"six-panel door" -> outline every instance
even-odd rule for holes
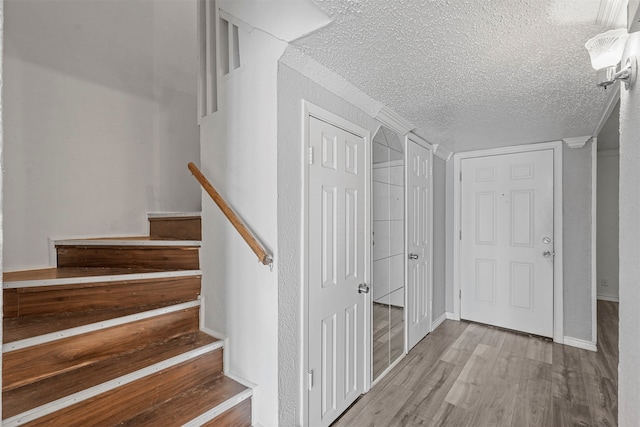
[[[553,150],[541,150],[529,152],[462,159],[461,238],[461,318],[549,337],[553,337],[553,244],[554,240],[553,219]]]
[[[364,139],[313,117],[309,117],[309,143],[312,148],[313,158],[308,170],[309,224],[308,282],[309,286],[309,366],[310,376],[309,405],[309,422],[311,426],[329,426],[364,390],[365,296],[357,291],[359,286],[365,282],[365,209],[370,209],[365,204],[365,144]]]

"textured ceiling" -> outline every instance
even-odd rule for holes
[[[608,29],[595,23],[600,0],[314,0],[317,6],[330,16],[333,23],[293,43],[298,49],[345,78],[363,91],[398,113],[417,127],[416,132],[430,142],[440,144],[453,151],[555,140],[592,134],[598,123],[611,90],[606,91],[595,86],[595,76],[584,44],[587,39]]]

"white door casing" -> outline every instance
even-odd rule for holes
[[[406,163],[407,189],[407,285],[406,305],[407,309],[407,350],[411,349],[431,331],[432,313],[431,307],[432,259],[432,151],[428,149],[407,137],[407,159]]]
[[[307,183],[308,215],[307,229],[308,241],[307,278],[308,288],[308,421],[310,426],[328,426],[365,390],[368,364],[366,360],[369,347],[366,343],[370,336],[367,332],[370,300],[367,294],[358,292],[359,284],[368,284],[369,276],[368,230],[369,224],[367,150],[365,137],[359,136],[312,116],[308,116],[308,143],[310,148]]]
[[[553,291],[554,235],[553,194],[554,188],[553,149],[470,158],[461,160],[461,228],[460,232],[461,312],[462,318],[553,338],[554,296]]]

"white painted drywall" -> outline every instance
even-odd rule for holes
[[[153,96],[155,109],[154,117],[153,166],[155,194],[153,210],[165,212],[200,212],[200,190],[199,186],[187,168],[189,162],[199,163],[200,153],[197,98],[197,0],[153,0]]]
[[[619,207],[620,222],[619,249],[620,264],[619,273],[619,294],[620,300],[619,315],[618,415],[618,422],[621,427],[636,426],[640,417],[640,360],[640,335],[638,331],[640,327],[640,247],[640,172],[640,160],[640,80],[629,90],[621,89],[620,124],[620,171],[619,192],[620,196]],[[622,61],[628,56],[640,54],[640,33],[632,33],[628,39],[626,52]]]
[[[434,156],[433,161],[433,253],[433,319],[435,320],[446,311],[446,238],[446,161]]]
[[[3,138],[4,134],[3,121],[3,62],[4,55],[3,51],[4,19],[4,0],[0,0],[0,282],[2,282],[2,275],[4,270],[3,263],[3,243],[4,239],[3,216],[3,192],[4,165],[3,156]],[[1,315],[0,318],[0,342],[3,342],[3,320]],[[0,351],[0,378],[2,378],[2,354]],[[0,393],[0,419],[2,419],[2,397]],[[0,287],[0,301],[3,301],[3,287]]]
[[[445,295],[446,307],[446,313],[454,313],[454,298],[453,291],[454,285],[453,281],[454,249],[454,198],[454,161],[447,161],[445,175],[445,221],[446,269],[445,280],[446,291]]]
[[[592,308],[591,257],[591,196],[592,142],[590,141],[583,148],[572,149],[563,143],[563,254],[564,266],[563,270],[564,302],[564,336],[575,338],[591,342],[596,339],[592,335]]]
[[[618,225],[619,217],[619,154],[617,150],[612,152],[599,152],[597,162],[597,252],[597,297],[612,300],[618,301],[619,267],[618,247],[619,243],[619,229]],[[619,121],[619,116],[614,116],[615,121]],[[600,143],[600,137],[597,142]]]
[[[261,29],[279,39],[289,42],[297,38],[310,33],[330,23],[329,17],[324,13],[310,0],[217,0],[218,6],[237,18],[242,20],[250,25]]]
[[[302,425],[301,411],[302,397],[300,364],[302,356],[301,281],[300,263],[302,251],[301,242],[302,212],[301,186],[303,149],[302,138],[302,100],[306,100],[347,120],[370,131],[373,136],[381,123],[375,121],[372,117],[302,74],[307,71],[303,67],[299,72],[281,61],[279,66],[278,79],[278,224],[278,272],[279,276],[278,293],[279,318],[278,325],[278,342],[280,357],[278,363],[280,381],[279,386],[280,411],[279,425],[284,426]],[[356,88],[325,68],[320,74],[329,79],[339,80],[335,87],[345,88],[348,93],[358,92]],[[361,98],[367,97],[360,93]]]
[[[199,142],[196,120],[196,89],[195,2],[138,1],[134,2],[29,1],[9,0],[6,4],[7,21],[5,39],[5,174],[5,270],[45,267],[49,264],[47,239],[89,236],[138,235],[147,232],[146,212],[162,209],[197,211],[200,206],[200,193],[186,169],[187,158],[198,162]]]
[[[278,60],[287,44],[263,32],[240,25],[239,32],[241,67],[220,79],[219,87],[218,112],[203,118],[201,122],[201,164],[203,173],[265,245],[275,253],[274,271],[257,262],[257,258],[205,192],[203,196],[203,238],[200,258],[203,275],[202,293],[205,299],[205,326],[228,335],[229,364],[225,368],[230,372],[258,385],[253,396],[254,423],[267,427],[278,426],[278,399],[279,358],[294,358],[296,353],[291,349],[287,352],[279,351],[278,332],[279,307],[278,294],[278,279],[280,268],[291,269],[294,265],[281,261],[278,251],[278,230],[295,226],[288,223],[279,223],[276,216],[279,199],[277,180],[277,80]],[[300,182],[299,176],[290,177],[294,184]],[[287,318],[286,313],[280,309],[280,317]]]

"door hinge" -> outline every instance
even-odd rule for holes
[[[313,386],[313,372],[312,370],[308,372],[308,389],[311,390]]]
[[[460,173],[459,178],[461,182],[462,180],[462,171],[460,171]]]
[[[308,146],[308,164],[311,165],[313,164],[314,159],[313,152],[313,148],[312,146]]]
[[[459,234],[459,240],[462,240],[462,232],[460,229]]]
[[[460,300],[462,296],[462,292],[460,289],[459,291],[459,298]]]

